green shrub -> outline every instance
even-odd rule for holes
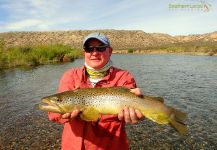
[[[132,48],[128,49],[127,53],[128,52],[129,53],[133,53],[134,51]]]
[[[68,53],[65,55],[70,58],[72,60],[82,57],[83,52],[82,51],[82,50],[73,49]]]
[[[0,50],[0,69],[6,68],[7,64],[7,59],[5,55],[4,55],[2,50]]]
[[[4,47],[5,43],[3,38],[0,38],[0,51],[2,51]]]
[[[62,61],[64,56],[67,55],[69,56],[71,60],[75,60],[74,59],[79,57],[82,56],[82,51],[80,50],[75,50],[68,46],[57,44],[55,45],[45,45],[25,46],[18,46],[10,48],[6,51],[1,51],[0,61],[1,60],[0,66],[3,66],[3,57],[5,62],[7,62],[6,65],[7,67],[24,66],[36,66],[42,64],[54,63]]]

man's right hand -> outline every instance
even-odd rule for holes
[[[69,113],[62,114],[61,117],[63,119],[68,119],[70,122],[70,120],[74,120],[74,119],[78,118],[80,111],[79,109],[75,109],[75,110]],[[79,89],[79,86],[76,86],[74,90]]]
[[[80,112],[80,110],[79,109],[75,109],[75,110],[69,113],[62,114],[61,117],[63,119],[68,119],[69,121],[72,120],[76,119],[78,116]]]

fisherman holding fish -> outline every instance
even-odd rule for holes
[[[108,38],[104,35],[100,33],[92,33],[85,38],[83,43],[85,63],[81,68],[74,68],[66,71],[60,81],[58,93],[45,97],[41,99],[44,104],[39,104],[38,107],[42,110],[49,112],[48,115],[50,120],[64,124],[64,127],[62,137],[62,149],[91,149],[106,149],[110,150],[129,149],[127,137],[125,129],[125,123],[136,123],[143,118],[143,116],[159,124],[169,124],[182,135],[187,134],[187,127],[185,123],[187,116],[186,114],[172,107],[165,105],[163,98],[148,96],[141,96],[141,92],[136,86],[135,81],[128,71],[123,70],[113,67],[110,58],[112,51]]]
[[[129,149],[128,141],[125,129],[125,123],[136,123],[144,117],[139,110],[127,107],[123,107],[117,115],[100,115],[100,119],[97,121],[84,121],[80,119],[80,115],[82,111],[78,108],[73,111],[69,113],[62,114],[51,112],[47,113],[50,120],[64,124],[64,127],[62,135],[62,150],[73,150],[86,149],[90,150],[95,149],[124,150]],[[118,87],[125,87],[132,90],[130,91],[137,95],[142,95],[138,87],[137,89],[136,83],[132,75],[128,71],[120,69],[114,67],[110,59],[112,52],[112,48],[110,44],[109,40],[104,34],[96,32],[98,33],[91,33],[85,38],[83,42],[84,66],[77,68],[73,68],[65,72],[62,77],[59,84],[58,93],[66,91],[74,90],[84,88]]]

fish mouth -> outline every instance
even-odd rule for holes
[[[38,105],[39,109],[46,111],[51,112],[61,113],[62,112],[60,107],[56,104],[53,102],[51,102],[53,101],[46,98],[42,98],[41,102],[42,100],[42,103]]]

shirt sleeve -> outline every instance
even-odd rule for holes
[[[128,72],[126,72],[124,77],[125,79],[123,83],[123,87],[124,86],[130,89],[137,88],[136,82],[132,75]]]
[[[74,84],[73,71],[71,70],[66,72],[65,72],[60,80],[59,86],[57,91],[58,93],[66,91],[73,90],[75,86],[74,87],[75,82]]]

